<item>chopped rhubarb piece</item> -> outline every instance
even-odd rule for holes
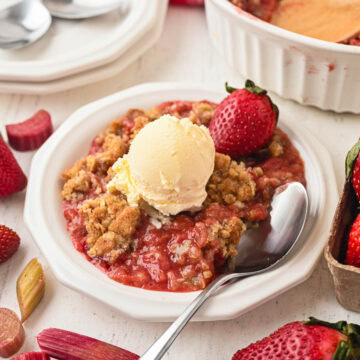
[[[40,110],[31,117],[31,118],[25,121],[20,123],[7,125],[6,129],[10,145],[16,150],[20,151],[24,151],[33,150],[39,148],[47,139],[52,133],[53,128],[50,114],[44,110]]]
[[[24,342],[25,336],[24,330],[22,324],[16,314],[11,310],[4,308],[0,308],[0,357],[6,358],[11,356],[15,354],[20,349]]]
[[[33,258],[24,269],[17,281],[17,297],[22,317],[21,319],[23,323],[31,314],[44,296],[45,288],[45,279],[42,267],[36,258]]]
[[[55,328],[44,329],[37,337],[37,340],[41,350],[47,353],[51,357],[61,360],[86,360],[90,359],[95,360],[135,360],[139,359],[139,356],[128,351],[107,343],[100,341],[96,339],[75,333]]]
[[[10,195],[15,192],[23,190],[27,184],[27,179],[25,175],[20,167],[13,154],[7,145],[4,141],[0,135],[0,197],[4,197]]]
[[[50,358],[46,353],[42,352],[30,352],[26,353],[20,354],[12,358],[11,360],[50,360]]]

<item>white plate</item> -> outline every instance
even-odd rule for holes
[[[123,285],[110,279],[75,250],[66,229],[66,225],[61,209],[60,191],[62,187],[61,172],[87,153],[92,139],[113,120],[131,108],[149,108],[164,101],[177,99],[221,101],[226,94],[222,91],[212,90],[202,85],[196,85],[173,83],[153,83],[133,87],[97,101],[81,108],[68,118],[35,155],[32,164],[24,211],[25,222],[50,265],[57,279],[65,285],[105,303],[133,318],[151,321],[169,321],[177,317],[198,292],[186,293],[178,293],[151,291]],[[196,320],[221,320],[234,318],[306,280],[311,274],[324,247],[338,195],[331,159],[323,146],[309,133],[303,129],[294,125],[292,115],[281,109],[280,127],[285,130],[305,161],[308,193],[310,201],[309,216],[299,245],[288,260],[277,268],[265,274],[243,280],[225,287],[204,306],[197,315]]]
[[[161,3],[157,10],[157,19],[152,28],[144,35],[123,54],[113,62],[93,69],[76,74],[51,81],[43,82],[36,82],[0,81],[0,93],[41,94],[48,94],[67,90],[110,78],[113,77],[121,72],[155,44],[161,36],[167,9],[167,0]]]
[[[126,6],[124,10],[119,9],[105,15],[84,20],[73,21],[54,19],[51,29],[42,39],[28,47],[16,50],[0,50],[0,80],[11,81],[31,82],[49,81],[107,64],[116,59],[153,27],[158,18],[159,6],[167,4],[167,0],[125,0]]]

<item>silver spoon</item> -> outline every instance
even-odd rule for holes
[[[272,209],[267,221],[262,222],[258,229],[249,231],[241,238],[238,249],[238,254],[231,265],[233,271],[224,274],[216,278],[206,289],[202,291],[175,321],[149,349],[145,353],[139,360],[160,360],[185,326],[204,302],[218,290],[221,285],[231,280],[257,275],[268,271],[276,266],[282,260],[287,256],[299,238],[302,231],[307,217],[308,201],[307,193],[302,184],[295,182],[279,187],[276,191],[271,204]]]
[[[0,10],[0,48],[5,49],[9,49],[20,48],[30,44],[41,38],[48,30],[51,24],[51,18],[50,14],[43,4],[35,0],[24,0],[21,2]]]
[[[82,19],[102,15],[118,8],[125,4],[125,0],[99,0],[96,2],[89,0],[43,0],[44,5],[48,8],[51,14],[56,17],[67,19]]]

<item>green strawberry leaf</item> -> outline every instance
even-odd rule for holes
[[[360,148],[360,138],[357,143],[351,148],[347,155],[345,164],[345,168],[346,178],[349,179],[352,175],[353,168],[357,158],[359,154]]]
[[[245,89],[252,93],[256,95],[264,95],[268,99],[270,104],[276,115],[276,121],[278,121],[279,115],[279,110],[277,106],[272,102],[271,97],[267,95],[267,91],[261,88],[255,84],[252,80],[248,79],[247,79],[245,83]],[[231,93],[239,89],[230,86],[229,87],[228,82],[226,82],[225,84],[226,92]]]
[[[255,94],[256,95],[266,95],[267,93],[267,91],[261,88],[256,85],[255,84],[252,80],[247,79],[245,83],[245,88],[250,92]]]
[[[350,357],[351,351],[350,345],[346,342],[344,341],[340,341],[334,354],[333,355],[332,360],[351,360],[352,358]]]
[[[345,321],[341,321],[334,323],[332,323],[316,319],[315,317],[309,317],[309,320],[302,323],[305,325],[318,325],[326,327],[331,328],[345,334],[347,327],[347,322]]]
[[[360,359],[360,326],[355,324],[349,324],[347,327],[347,335],[349,339],[351,357],[348,359]]]

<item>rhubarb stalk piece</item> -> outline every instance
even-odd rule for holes
[[[9,142],[13,149],[20,151],[24,151],[33,150],[38,148],[46,141],[48,137],[52,134],[53,128],[50,114],[44,110],[40,110],[31,117],[31,118],[20,123],[6,125],[6,129],[8,137]]]
[[[112,360],[135,360],[139,359],[139,356],[126,350],[90,337],[59,329],[53,328],[43,330],[36,338],[41,349],[51,357],[61,360]]]
[[[50,360],[50,358],[46,353],[42,352],[30,352],[26,353],[20,354],[12,358],[11,360]]]
[[[15,354],[20,349],[24,342],[25,336],[24,330],[22,325],[19,319],[15,313],[11,310],[4,308],[0,308],[0,357],[6,358],[11,356]]]
[[[44,295],[45,289],[45,279],[42,267],[36,258],[33,258],[24,269],[17,281],[17,296],[23,322],[29,317],[36,307],[41,300]]]

